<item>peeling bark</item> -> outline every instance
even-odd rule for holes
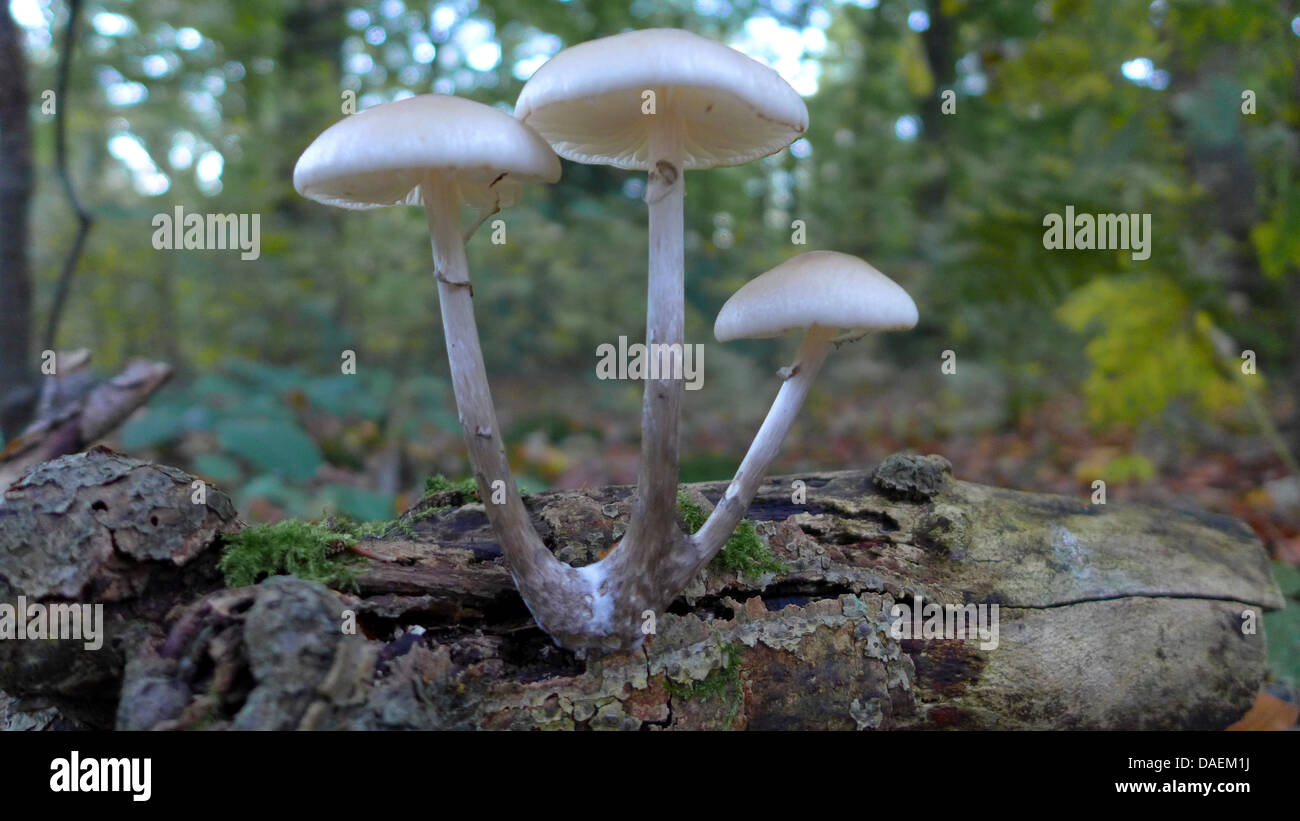
[[[1263,634],[1242,634],[1242,612],[1282,606],[1263,548],[1246,526],[1226,516],[1005,490],[952,480],[941,457],[893,457],[872,472],[817,473],[767,480],[748,513],[764,542],[789,571],[749,579],[711,565],[660,615],[643,650],[580,658],[557,647],[534,624],[516,592],[482,508],[449,491],[424,499],[388,537],[365,541],[356,591],[339,592],[286,576],[239,590],[217,590],[161,619],[132,649],[116,711],[118,728],[593,729],[1223,728],[1246,712],[1266,672]],[[632,487],[536,494],[524,499],[530,517],[549,548],[573,563],[589,562],[619,539],[631,512]],[[890,607],[919,597],[930,603],[999,605],[999,645],[982,649],[978,640],[892,637]],[[725,482],[688,487],[693,498],[716,502]],[[790,481],[807,483],[806,505],[791,503]],[[0,686],[22,696],[9,676]],[[352,613],[360,632],[344,631]],[[16,547],[0,539],[0,554]]]

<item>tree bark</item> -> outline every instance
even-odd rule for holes
[[[1264,637],[1243,628],[1243,615],[1283,605],[1262,546],[1246,525],[1228,516],[1000,489],[954,480],[940,457],[894,456],[879,468],[768,479],[748,513],[766,547],[790,569],[753,578],[711,565],[656,619],[644,650],[581,658],[558,648],[535,626],[515,591],[481,506],[451,490],[425,498],[382,536],[362,543],[373,559],[356,560],[356,588],[341,592],[286,576],[251,587],[213,591],[158,621],[163,608],[130,603],[175,595],[119,585],[118,611],[147,623],[127,653],[115,718],[118,728],[590,728],[594,729],[1223,728],[1246,713],[1265,674]],[[72,522],[94,514],[93,500],[136,499],[131,510],[147,510],[145,490],[135,491],[123,476],[159,481],[156,471],[102,450],[45,464],[6,495],[0,510],[0,592],[38,596],[50,589],[27,564],[4,561],[5,554],[66,544]],[[534,524],[560,558],[578,565],[592,560],[622,536],[633,500],[632,487],[534,494],[525,500]],[[894,638],[890,607],[916,601],[999,605],[999,641],[995,648],[959,638]],[[209,493],[207,516],[188,515],[185,560],[194,566],[193,534],[224,528],[211,511],[229,508]],[[32,696],[31,664],[14,663],[28,678],[0,673],[0,687],[17,696]],[[111,477],[112,498],[101,483],[58,480],[94,457],[93,475]],[[685,488],[702,507],[722,496],[724,482]],[[50,685],[40,693],[60,704],[87,696]],[[105,570],[81,569],[77,578],[91,587]],[[138,518],[120,526],[135,540],[140,534]],[[796,478],[806,487],[806,499],[791,501]],[[111,562],[114,579],[124,574],[120,555]],[[32,642],[0,642],[19,654]],[[119,525],[100,519],[91,534]]]
[[[28,119],[29,98],[21,32],[6,6],[0,9],[0,92],[0,431],[6,437],[15,437],[26,424],[36,401],[36,377],[31,356],[32,281],[29,260],[29,205],[33,189],[30,127]]]

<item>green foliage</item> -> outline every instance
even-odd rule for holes
[[[306,481],[313,477],[322,464],[321,450],[313,439],[292,422],[272,419],[230,419],[219,423],[216,429],[219,442],[225,451],[245,460],[256,469],[276,472],[288,480]]]
[[[60,348],[88,347],[106,371],[139,354],[164,359],[177,368],[177,383],[125,426],[121,445],[202,472],[230,486],[266,490],[289,515],[315,516],[328,506],[363,517],[377,512],[380,501],[320,488],[333,467],[360,472],[380,444],[432,441],[432,432],[456,430],[430,269],[427,227],[417,208],[346,212],[307,202],[292,189],[293,162],[309,140],[339,118],[340,89],[355,90],[362,106],[435,87],[510,109],[528,72],[516,62],[629,28],[675,25],[726,41],[758,19],[806,42],[828,41],[807,101],[812,125],[797,150],[705,174],[691,184],[686,213],[687,340],[707,340],[709,320],[735,288],[789,255],[791,220],[805,221],[811,246],[860,254],[905,285],[921,308],[921,328],[879,341],[891,362],[915,364],[948,347],[961,350],[962,370],[982,362],[981,391],[1013,411],[1082,384],[1094,423],[1126,424],[1159,415],[1172,400],[1217,413],[1241,397],[1215,373],[1197,327],[1198,315],[1248,344],[1280,374],[1297,373],[1295,285],[1300,273],[1300,98],[1289,4],[1264,1],[1150,4],[1149,0],[929,2],[932,26],[921,35],[907,26],[906,4],[829,2],[715,4],[509,0],[460,6],[448,31],[429,30],[435,0],[407,0],[404,13],[388,17],[373,1],[307,14],[287,0],[138,0],[104,6],[129,23],[114,37],[83,24],[71,65],[67,154],[97,223],[57,340]],[[468,248],[487,370],[503,379],[547,368],[562,389],[590,389],[591,350],[643,325],[646,233],[640,174],[567,162],[560,184],[529,186],[520,204],[502,213],[510,241],[495,246],[481,229]],[[1155,236],[1150,260],[1134,262],[1128,252],[1045,251],[1042,218],[1068,204],[1085,213],[1150,212]],[[179,205],[188,212],[261,214],[262,256],[254,262],[224,251],[160,252],[151,245],[151,217]],[[37,319],[50,301],[75,226],[58,185],[41,183],[31,212]],[[66,15],[59,3],[41,5],[52,22],[25,35],[32,88],[53,88]],[[489,31],[503,58],[490,68],[468,66],[462,46],[442,48],[431,64],[412,59],[416,40],[456,43],[463,27]],[[735,465],[706,451],[682,458],[682,480],[715,479]],[[1169,74],[1169,88],[1144,87],[1125,78],[1119,67],[1141,55]],[[54,134],[32,107],[37,180],[49,178]],[[736,360],[769,358],[773,348],[760,342],[728,346]],[[351,348],[363,364],[356,375],[340,375],[338,352]],[[201,158],[222,160],[219,185],[200,178]],[[955,91],[956,117],[938,113],[939,93]],[[426,450],[418,471],[455,469]],[[195,49],[177,45],[182,25],[202,34]],[[1241,112],[1240,90],[1256,92],[1258,112]],[[131,163],[109,141],[136,140]],[[900,117],[918,124],[915,138],[899,138]],[[985,413],[980,425],[997,425],[1013,413]],[[1058,315],[1085,336],[1062,338]],[[349,10],[368,15],[362,30],[348,24]],[[167,181],[164,193],[140,185],[145,177]],[[110,92],[140,89],[135,103]]]
[[[311,494],[300,487],[287,483],[279,477],[271,474],[263,474],[252,477],[238,486],[235,499],[239,509],[249,509],[253,500],[266,500],[280,509],[306,516],[313,507]]]
[[[737,463],[733,455],[728,454],[704,453],[684,453],[680,462],[679,480],[685,483],[691,483],[711,481],[730,476],[735,470]]]
[[[271,524],[254,526],[226,537],[226,545],[218,566],[230,588],[253,584],[269,576],[286,574],[336,587],[355,586],[354,577],[344,563],[346,549],[358,541],[354,535],[319,524],[290,519]]]
[[[1287,604],[1284,609],[1264,614],[1263,618],[1267,642],[1270,667],[1276,676],[1300,685],[1300,569],[1281,562],[1273,562],[1273,572]]]
[[[207,477],[220,485],[237,481],[242,474],[240,466],[235,460],[219,453],[203,453],[194,458],[194,470],[198,475]]]
[[[1105,465],[1098,478],[1111,483],[1121,483],[1133,481],[1146,481],[1154,478],[1157,473],[1155,467],[1150,460],[1139,454],[1125,454],[1110,461]]]
[[[725,699],[728,703],[728,711],[725,718],[725,726],[730,727],[743,704],[744,697],[743,686],[740,673],[740,651],[738,645],[728,643],[721,646],[724,662],[722,666],[711,671],[704,679],[683,685],[670,679],[665,680],[665,689],[674,699],[689,700]]]
[[[1158,416],[1173,400],[1187,398],[1208,413],[1240,400],[1240,389],[1222,374],[1207,336],[1209,318],[1193,311],[1183,291],[1163,277],[1143,276],[1124,279],[1099,279],[1075,291],[1057,313],[1063,322],[1075,331],[1095,328],[1096,334],[1085,346],[1092,369],[1084,385],[1091,420],[1096,424],[1131,423]]]
[[[393,513],[393,500],[389,495],[347,485],[337,484],[328,484],[321,488],[320,497],[329,501],[334,509],[340,513],[363,521],[384,520]]]
[[[167,402],[164,396],[152,402],[146,412],[135,417],[124,426],[121,435],[123,447],[133,451],[156,446],[175,440],[187,431],[210,426],[210,420],[206,413],[192,413],[190,408],[175,402]]]
[[[364,520],[385,519],[393,513],[393,496],[324,479],[322,467],[361,468],[382,432],[404,439],[443,425],[448,415],[441,411],[437,380],[420,379],[398,388],[392,374],[377,367],[352,375],[312,376],[302,369],[231,358],[187,385],[164,389],[142,414],[135,415],[122,431],[122,447],[135,451],[155,449],[160,457],[179,463],[186,437],[200,434],[205,451],[191,455],[193,473],[236,490],[241,509],[257,498],[269,501],[287,515],[303,518],[334,511]],[[387,432],[384,427],[390,403],[403,409],[402,424]]]

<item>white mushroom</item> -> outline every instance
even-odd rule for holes
[[[916,322],[916,307],[900,288],[860,260],[826,251],[802,255],[747,284],[724,307],[714,331],[719,339],[771,335],[795,328],[808,329],[800,354],[729,490],[701,531],[691,538],[675,527],[677,432],[681,379],[648,380],[643,418],[644,453],[637,509],[624,541],[602,561],[575,570],[554,557],[535,532],[513,481],[489,393],[472,308],[472,297],[459,218],[462,199],[489,210],[512,202],[518,181],[558,179],[559,161],[540,137],[510,115],[466,100],[430,95],[377,106],[330,127],[305,151],[295,170],[295,188],[313,199],[351,209],[423,203],[428,217],[454,390],[481,497],[522,597],[541,627],[561,645],[575,649],[629,649],[641,644],[644,612],[662,610],[716,552],[738,522],[785,435],[833,339],[832,328],[877,329],[909,327]],[[652,169],[650,278],[649,343],[682,343],[682,169],[743,161],[780,148],[804,129],[803,104],[776,75],[729,50],[683,32],[637,32],[569,50],[583,59],[552,61],[560,67],[610,61],[613,73],[579,72],[573,82],[541,81],[523,111],[582,125],[581,112],[589,113],[587,155],[615,164],[643,163]],[[627,120],[619,137],[605,115],[623,105],[621,95],[644,84],[658,89],[658,113],[652,121]],[[502,505],[490,502],[496,479],[504,481],[508,497]],[[641,61],[636,71],[626,68],[627,53]]]
[[[648,171],[649,262],[646,349],[681,352],[684,336],[683,214],[686,170],[741,164],[776,152],[802,135],[809,123],[804,101],[775,71],[726,46],[683,30],[652,29],[624,33],[576,45],[563,51],[541,67],[525,85],[514,109],[517,117],[537,130],[561,156],[574,161]],[[618,576],[664,581],[679,574],[666,566],[682,562],[682,535],[675,524],[680,406],[684,384],[680,373],[663,374],[646,380],[642,424],[642,449],[637,499],[625,538],[609,557],[624,566]]]
[[[509,114],[469,100],[444,95],[423,95],[383,104],[348,117],[327,129],[305,150],[294,170],[294,186],[302,195],[334,206],[359,209],[398,205],[424,205],[431,234],[435,271],[455,399],[479,492],[522,595],[545,628],[549,599],[588,590],[586,581],[552,555],[533,528],[512,477],[489,390],[473,312],[472,294],[460,222],[462,199],[486,211],[514,203],[521,181],[557,181],[561,173],[558,158],[544,140]],[[504,481],[505,502],[491,504],[495,481]]]
[[[862,332],[914,328],[919,316],[913,300],[900,286],[861,259],[837,252],[816,251],[798,255],[745,284],[724,304],[715,323],[715,337],[722,342],[738,339],[771,337],[798,330],[806,331],[793,365],[782,369],[783,385],[721,501],[693,539],[698,562],[707,562],[718,552],[742,518],[795,419],[841,328],[860,336]]]

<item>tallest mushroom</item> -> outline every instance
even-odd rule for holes
[[[742,164],[777,152],[801,136],[809,124],[806,106],[796,91],[773,70],[728,47],[684,30],[653,29],[628,32],[576,45],[557,54],[524,85],[514,113],[549,142],[560,156],[573,161],[649,172],[645,194],[649,223],[647,351],[681,351],[684,340],[684,284],[683,223],[685,171]],[[633,576],[642,571],[645,579],[668,570],[664,565],[685,554],[674,550],[682,538],[675,525],[679,417],[684,384],[679,371],[660,369],[657,380],[647,376],[643,403],[641,464],[639,470],[637,503],[617,558]]]

